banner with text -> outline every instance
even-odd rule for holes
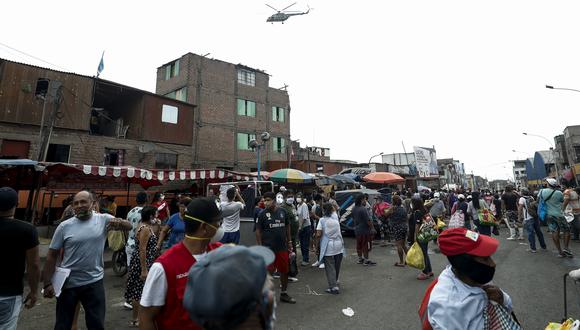
[[[431,178],[438,177],[438,170],[436,153],[435,149],[431,148],[419,147],[415,146],[414,151],[416,163],[417,173],[420,178]]]

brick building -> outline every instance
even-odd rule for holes
[[[188,53],[157,68],[156,93],[197,105],[193,125],[193,137],[190,144],[194,167],[217,167],[247,171],[255,171],[257,167],[257,155],[249,146],[249,140],[256,139],[260,141],[261,132],[270,132],[271,138],[261,151],[262,169],[267,161],[287,161],[290,153],[288,146],[290,142],[290,105],[287,91],[269,87],[269,74],[240,64],[235,64]]]
[[[46,154],[46,161],[96,165],[133,166],[147,168],[190,168],[192,163],[191,144],[193,133],[191,126],[194,114],[194,105],[109,81],[71,73],[62,72],[0,59],[0,158],[23,158],[38,159],[40,139],[39,135],[42,118],[47,126],[53,114],[54,126]],[[60,106],[54,111],[54,100],[59,83],[63,86],[57,90],[62,100]]]

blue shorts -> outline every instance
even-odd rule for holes
[[[239,230],[235,232],[226,232],[223,237],[220,241],[221,243],[226,244],[232,243],[238,245],[240,240],[240,232]]]

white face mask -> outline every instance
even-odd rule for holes
[[[160,196],[160,201],[163,201],[165,198],[165,196],[163,195]]]
[[[220,226],[217,230],[213,237],[211,238],[210,243],[216,243],[220,241],[223,237],[225,233],[225,232],[224,228]]]
[[[277,196],[276,199],[277,204],[281,204],[285,201],[284,200],[283,196],[279,195],[281,196]]]
[[[290,205],[294,203],[294,198],[287,198],[286,201],[286,203]]]
[[[302,198],[298,197],[299,198],[296,198],[297,203],[302,203]]]

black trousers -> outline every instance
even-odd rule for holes
[[[100,330],[104,329],[104,325],[106,306],[105,291],[102,279],[98,281],[84,286],[67,289],[63,289],[59,297],[57,298],[55,330],[69,330],[71,329],[77,303],[80,301],[84,309],[86,325],[87,329],[92,330]]]

